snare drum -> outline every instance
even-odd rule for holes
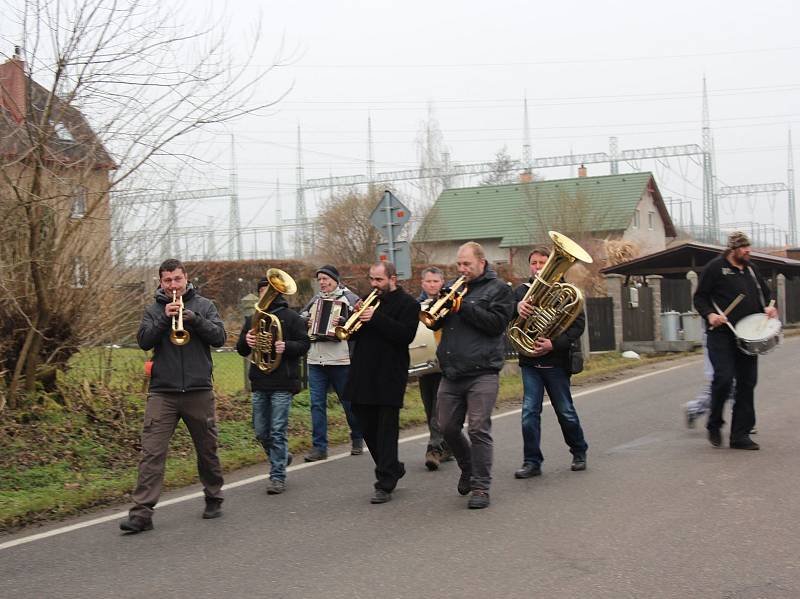
[[[417,334],[409,347],[410,362],[409,369],[409,375],[416,376],[440,372],[438,361],[436,357],[436,352],[437,346],[434,332],[420,322],[418,326]]]
[[[765,354],[773,350],[782,340],[782,324],[778,318],[769,318],[763,313],[755,313],[742,318],[735,327],[738,347],[743,353],[753,356]]]

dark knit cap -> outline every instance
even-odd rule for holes
[[[742,247],[746,247],[751,246],[751,242],[747,235],[740,231],[734,231],[729,235],[727,245],[728,249],[733,250]]]
[[[269,281],[265,276],[258,281],[257,288],[257,292],[260,292],[261,288],[265,287],[270,285]]]
[[[339,272],[335,266],[329,265],[324,265],[316,271],[315,275],[321,273],[325,274],[333,279],[339,284],[340,278]]]

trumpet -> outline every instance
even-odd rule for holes
[[[338,339],[343,341],[348,339],[356,332],[360,329],[364,323],[358,319],[367,308],[371,307],[376,310],[380,304],[377,290],[373,290],[363,301],[362,306],[352,314],[344,324],[335,327],[335,334]]]
[[[172,329],[170,333],[170,340],[174,345],[181,346],[186,345],[190,340],[190,333],[183,328],[183,317],[184,303],[182,297],[177,298],[177,293],[174,289],[173,294],[173,303],[177,301],[179,302],[179,310],[178,314],[172,317]]]
[[[466,278],[462,275],[453,283],[448,291],[437,299],[429,309],[420,311],[419,315],[419,319],[427,328],[432,328],[437,321],[445,317],[450,311],[451,307],[445,307],[446,304],[467,293]]]

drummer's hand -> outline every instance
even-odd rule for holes
[[[779,317],[778,316],[778,311],[776,307],[774,306],[769,306],[765,308],[765,313],[770,319]]]
[[[715,313],[710,313],[708,316],[708,322],[711,327],[715,328],[722,325],[728,321],[727,316]]]

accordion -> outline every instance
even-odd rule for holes
[[[337,326],[339,317],[346,317],[348,310],[348,305],[345,301],[332,299],[318,298],[311,307],[310,312],[310,316],[309,337],[313,340],[321,340],[326,339],[337,340],[335,333],[335,327]]]

